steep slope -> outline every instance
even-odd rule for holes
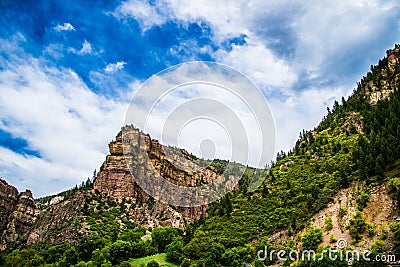
[[[343,98],[340,104],[336,101],[320,125],[311,131],[302,132],[292,151],[278,153],[276,162],[265,174],[267,178],[256,193],[250,193],[242,190],[232,198],[233,211],[221,217],[219,213],[211,211],[220,209],[218,203],[211,209],[210,216],[203,224],[196,229],[191,240],[184,248],[185,255],[195,260],[201,265],[214,266],[220,264],[227,266],[254,262],[254,255],[251,251],[263,249],[265,244],[270,248],[289,250],[293,249],[308,248],[303,237],[307,227],[313,226],[322,227],[323,243],[318,241],[316,245],[326,245],[340,238],[346,238],[347,242],[362,251],[379,247],[378,252],[393,250],[399,252],[400,228],[396,221],[399,215],[398,205],[400,201],[399,184],[400,111],[398,107],[400,103],[399,81],[400,77],[400,47],[396,45],[395,49],[387,51],[387,57],[379,61],[361,81],[348,101]],[[215,251],[224,251],[222,257]],[[331,225],[325,229],[325,223]]]

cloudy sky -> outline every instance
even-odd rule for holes
[[[2,0],[0,4],[0,176],[20,189],[31,188],[36,197],[55,193],[73,186],[92,175],[93,170],[99,168],[107,152],[107,143],[113,139],[123,123],[127,104],[137,88],[152,75],[175,64],[197,60],[217,62],[232,66],[250,78],[261,89],[271,108],[276,124],[276,150],[290,150],[300,130],[313,128],[322,118],[335,99],[350,95],[357,81],[400,39],[400,7],[397,1],[362,0],[314,1],[272,1],[265,0],[207,1],[157,0],[144,1],[26,1]]]

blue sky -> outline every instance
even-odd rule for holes
[[[0,1],[0,176],[20,189],[31,188],[36,196],[51,194],[73,186],[89,176],[95,168],[99,168],[107,152],[107,143],[114,138],[124,120],[124,112],[133,93],[147,78],[169,66],[195,60],[215,61],[234,67],[252,79],[261,90],[268,101],[275,119],[277,139],[276,150],[291,148],[300,130],[313,128],[325,114],[326,108],[343,95],[348,96],[361,76],[399,40],[400,7],[397,1],[310,1],[184,1],[178,0],[124,1]]]

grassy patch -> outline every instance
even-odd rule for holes
[[[166,260],[166,254],[164,253],[160,253],[162,254],[158,254],[141,258],[135,259],[131,259],[130,261],[131,265],[135,267],[144,266],[149,262],[153,260],[157,261],[160,265],[161,266],[168,267],[178,267],[178,265],[171,263]]]

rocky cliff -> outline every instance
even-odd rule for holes
[[[0,250],[3,250],[6,246],[6,244],[15,241],[29,230],[35,222],[40,214],[40,210],[36,206],[32,194],[30,190],[20,193],[18,191],[15,187],[8,185],[6,181],[0,179],[0,232]]]
[[[374,105],[380,100],[388,98],[390,94],[394,92],[394,89],[399,87],[400,81],[400,71],[399,73],[400,65],[400,46],[397,46],[393,49],[391,49],[386,52],[387,56],[382,60],[380,60],[377,66],[371,66],[371,72],[367,74],[367,77],[373,73],[377,76],[376,79],[372,79],[366,84],[365,89],[365,95],[369,100],[370,104]]]
[[[186,225],[207,215],[208,205],[192,207],[175,207],[156,200],[143,189],[143,183],[139,186],[136,179],[142,180],[164,177],[157,183],[153,184],[152,192],[165,193],[164,183],[169,182],[179,186],[193,187],[209,183],[221,177],[209,167],[200,167],[206,163],[194,157],[184,150],[161,145],[157,140],[151,139],[150,135],[146,134],[131,126],[125,126],[118,134],[115,141],[109,143],[109,154],[100,169],[92,187],[78,188],[68,190],[52,197],[45,197],[46,201],[40,201],[38,209],[30,191],[19,193],[15,187],[8,185],[5,181],[0,179],[0,250],[4,250],[7,246],[18,247],[25,245],[29,246],[41,242],[50,245],[65,243],[75,244],[83,236],[91,232],[93,224],[90,220],[103,212],[111,211],[116,206],[121,212],[115,219],[119,224],[121,229],[125,228],[127,223],[134,223],[147,227],[165,227],[169,226],[184,229]],[[230,177],[224,185],[231,188],[235,188],[235,179]]]
[[[167,188],[166,183],[169,182],[178,186],[193,187],[204,184],[208,184],[216,180],[221,177],[210,169],[201,167],[200,161],[184,150],[161,145],[157,140],[151,139],[150,135],[144,133],[132,126],[125,126],[118,134],[115,141],[109,144],[109,154],[106,159],[101,168],[94,183],[94,189],[103,194],[119,199],[131,199],[137,202],[146,203],[152,202],[153,198],[146,192],[152,192],[154,194],[172,194],[175,192],[166,192]],[[202,206],[182,208],[169,206],[167,207],[173,210],[177,213],[175,217],[183,218],[185,222],[191,222],[199,219],[204,216],[207,209],[206,205]],[[233,189],[236,184],[233,177],[224,185]],[[138,178],[142,181],[140,187],[137,182]],[[148,187],[143,189],[144,186]]]

